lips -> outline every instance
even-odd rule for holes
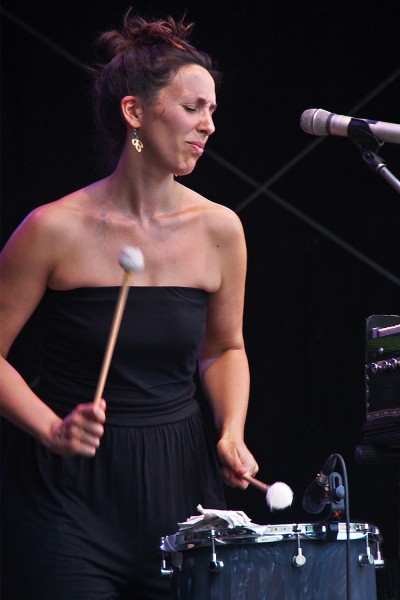
[[[191,141],[192,142],[188,142],[188,145],[199,155],[203,154],[205,144],[201,142]]]

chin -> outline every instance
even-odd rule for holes
[[[194,170],[196,166],[197,162],[196,160],[196,162],[189,164],[183,165],[176,170],[175,170],[174,174],[179,177],[191,174]]]

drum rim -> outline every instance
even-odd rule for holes
[[[224,545],[255,544],[290,541],[294,539],[317,541],[325,541],[327,534],[327,526],[337,528],[337,536],[335,541],[341,541],[347,539],[347,524],[343,522],[332,523],[321,522],[317,523],[299,523],[266,525],[264,531],[259,533],[243,527],[221,530],[207,529],[195,532],[185,530],[163,537],[160,546],[163,551],[176,551],[189,550],[199,547],[211,545],[213,538],[215,544],[220,546]],[[349,523],[349,536],[351,540],[360,539],[367,536],[372,539],[380,540],[379,528],[371,523]]]

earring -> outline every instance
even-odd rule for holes
[[[143,144],[139,138],[138,130],[135,128],[133,130],[133,136],[132,141],[131,139],[132,144],[139,153],[141,152],[143,148]]]

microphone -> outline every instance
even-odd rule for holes
[[[366,133],[374,136],[381,142],[396,143],[400,144],[400,124],[396,124],[379,121],[363,119],[340,115],[335,114],[322,109],[308,109],[302,113],[300,120],[300,126],[303,131],[312,135],[320,136],[329,135],[348,137],[353,140]]]
[[[329,475],[333,472],[336,464],[337,458],[335,455],[331,455],[324,464],[320,472],[312,483],[307,488],[304,495],[302,505],[307,512],[314,514],[319,514],[324,509],[325,505],[329,503],[328,488]]]

